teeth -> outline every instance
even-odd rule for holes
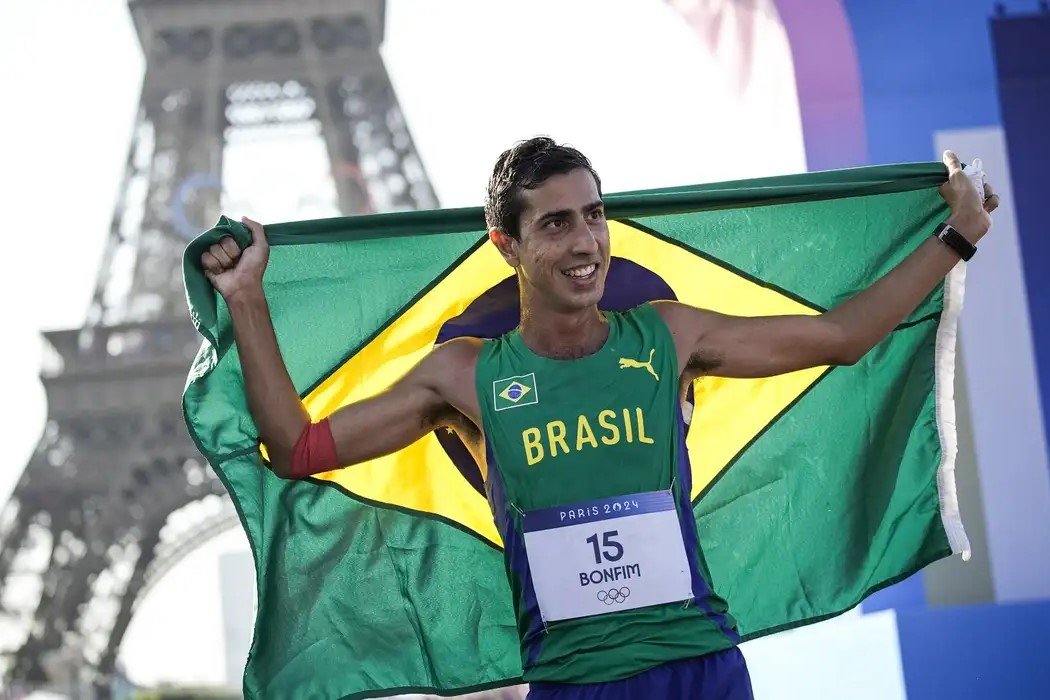
[[[585,277],[594,272],[596,268],[596,264],[592,263],[592,264],[587,265],[570,269],[563,273],[571,277]]]

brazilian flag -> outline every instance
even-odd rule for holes
[[[441,429],[389,456],[298,482],[278,479],[268,468],[248,409],[228,312],[196,265],[203,247],[228,234],[247,244],[248,229],[225,218],[189,246],[184,266],[190,312],[205,341],[192,367],[184,395],[185,418],[194,440],[229,490],[249,539],[256,564],[259,611],[243,686],[247,697],[363,698],[402,692],[464,692],[514,683],[521,675],[518,641],[501,548],[477,465],[455,435]],[[700,378],[691,388],[688,437],[699,538],[717,592],[726,599],[746,639],[824,619],[851,608],[869,594],[951,553],[968,551],[954,492],[953,363],[963,270],[962,264],[902,324],[855,366],[805,370],[769,379]],[[732,315],[819,314],[873,283],[927,238],[947,213],[937,188],[947,177],[942,164],[925,163],[845,170],[607,196],[612,258],[602,307],[618,311],[655,299],[671,299]],[[517,280],[485,236],[482,210],[470,208],[307,221],[266,227],[273,248],[264,284],[283,356],[307,409],[315,419],[386,389],[437,344],[459,336],[498,337],[519,321]],[[500,391],[507,402],[534,401],[528,377],[517,377]]]

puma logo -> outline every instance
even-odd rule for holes
[[[659,382],[659,376],[652,367],[652,362],[655,351],[654,347],[650,352],[648,361],[643,362],[629,358],[619,358],[619,366],[621,369],[628,368],[644,368]]]

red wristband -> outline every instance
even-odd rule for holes
[[[289,479],[301,479],[311,475],[331,470],[340,466],[336,451],[336,447],[329,420],[326,418],[316,423],[310,423],[303,430],[293,450]]]

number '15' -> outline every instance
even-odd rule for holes
[[[602,538],[601,549],[599,545],[598,534],[596,533],[586,539],[593,547],[596,564],[601,564],[603,556],[608,561],[616,561],[622,558],[624,551],[623,546],[613,538],[618,535],[618,530],[602,532]]]

